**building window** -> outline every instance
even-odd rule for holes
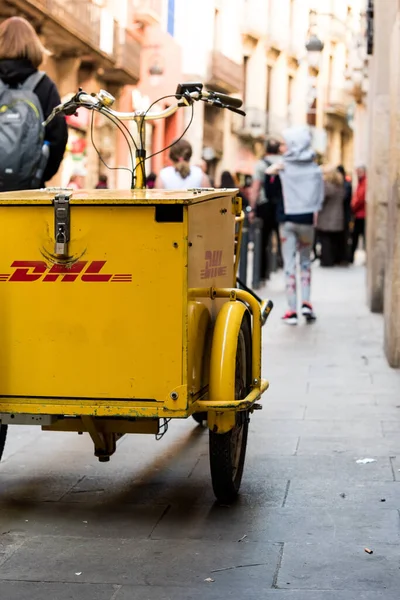
[[[247,94],[248,74],[248,69],[249,57],[247,56],[243,56],[243,73],[244,77],[243,94],[243,103],[245,107],[247,103]]]
[[[307,117],[307,124],[312,127],[316,127],[317,121],[317,99],[314,99],[311,105],[308,110]]]
[[[175,16],[175,0],[168,0],[168,12],[167,25],[167,29],[168,33],[172,36],[174,36]]]
[[[294,77],[291,75],[289,75],[288,80],[288,95],[287,108],[288,126],[292,125],[292,107],[293,97],[294,81]]]
[[[268,65],[267,68],[267,79],[266,100],[266,109],[267,113],[269,113],[271,106],[271,95],[272,75],[272,66]]]
[[[291,103],[292,105],[293,98],[294,78],[292,75],[289,75],[288,80],[288,106],[290,107]]]

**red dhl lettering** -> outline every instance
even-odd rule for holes
[[[0,282],[54,282],[58,281],[71,283],[79,280],[86,283],[113,282],[123,282],[128,283],[132,282],[132,274],[120,273],[116,274],[104,272],[103,271],[107,261],[79,261],[70,266],[55,264],[50,267],[43,261],[14,261],[10,266],[15,270],[11,273],[0,274]]]

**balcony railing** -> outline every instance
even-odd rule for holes
[[[90,2],[83,3],[78,0],[70,0],[66,3],[59,0],[46,0],[46,9],[47,13],[64,25],[70,32],[77,32],[87,42],[96,47],[100,47],[100,31],[101,7]]]
[[[284,115],[279,115],[271,112],[267,114],[267,134],[269,135],[280,136],[285,128],[292,126],[292,118],[290,114]]]
[[[270,135],[276,136],[280,136],[284,129],[293,125],[293,119],[290,111],[285,115],[279,115],[275,113],[266,111],[256,107],[245,107],[246,117],[241,117],[237,115],[232,115],[232,131],[241,137],[252,139],[264,139]]]
[[[203,146],[213,148],[217,156],[222,155],[223,151],[223,132],[220,128],[216,127],[214,123],[208,121],[204,121],[203,132]]]
[[[29,20],[42,21],[42,32],[44,36],[46,45],[52,50],[60,53],[81,51],[86,54],[90,50],[102,53],[101,46],[101,17],[103,9],[98,5],[90,1],[72,0],[7,0],[7,3],[0,2],[0,16],[9,16],[10,10],[23,15]]]
[[[236,114],[232,115],[232,131],[242,137],[247,138],[264,138],[267,132],[267,112],[257,107],[249,107],[245,107],[246,116],[242,117]]]
[[[232,60],[219,51],[215,51],[211,53],[209,73],[207,80],[208,87],[227,93],[241,93],[244,85],[244,72],[243,65],[237,63]]]
[[[324,108],[326,114],[331,114],[344,117],[347,116],[348,110],[352,100],[351,96],[348,90],[344,88],[331,88],[326,91],[326,99]]]
[[[162,0],[133,0],[134,20],[137,22],[149,25],[154,25],[160,23],[162,16],[163,4]]]
[[[141,47],[139,43],[130,31],[119,26],[118,23],[114,22],[114,52],[115,66],[105,71],[104,76],[105,80],[121,85],[131,85],[136,84],[140,77],[140,55]]]

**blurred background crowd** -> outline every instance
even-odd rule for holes
[[[46,48],[51,52],[44,67],[64,99],[81,87],[89,91],[105,88],[117,97],[116,110],[147,109],[152,102],[175,91],[178,81],[198,80],[211,88],[244,98],[245,118],[205,105],[196,105],[195,119],[186,136],[193,149],[193,161],[199,165],[202,160],[211,181],[219,183],[222,172],[227,170],[237,177],[242,188],[254,172],[254,164],[263,155],[266,136],[278,136],[285,127],[306,123],[312,128],[314,147],[323,163],[342,165],[351,173],[355,164],[364,164],[366,159],[365,130],[361,125],[366,115],[364,100],[367,82],[365,66],[366,49],[364,39],[366,22],[363,0],[204,0],[200,2],[181,0],[51,0],[6,0],[1,3],[0,19],[15,15],[25,16],[34,26]],[[130,175],[121,170],[106,172],[90,142],[90,114],[82,109],[77,116],[68,117],[69,138],[67,152],[55,183],[67,184],[73,175],[84,187],[95,187],[101,175],[108,175],[108,187],[128,187]],[[127,166],[129,159],[125,141],[104,118],[96,117],[95,140],[103,158],[112,167]],[[167,146],[181,133],[190,116],[190,111],[180,111],[168,119],[148,125],[148,149],[152,154]],[[168,154],[155,155],[147,171],[157,173],[168,162]],[[167,107],[175,99],[170,97],[159,101],[154,109]]]

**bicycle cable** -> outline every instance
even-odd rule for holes
[[[154,105],[163,100],[165,100],[171,98],[178,98],[176,99],[182,98],[182,95],[169,94],[159,98],[150,104],[150,105],[146,110],[143,115],[141,119],[140,124],[138,128],[141,147],[143,148],[144,142],[143,134],[144,132],[145,122],[146,124],[145,118],[148,114],[148,113]]]
[[[92,113],[90,132],[91,130],[91,141],[94,148],[100,160],[105,167],[110,170],[124,170],[129,172],[131,176],[131,187],[134,186],[135,171],[134,166],[133,154],[132,149],[130,145],[129,140],[126,134],[121,126],[119,121],[115,121],[105,112],[100,114],[104,115],[117,127],[124,137],[126,142],[127,142],[132,168],[126,167],[112,167],[108,165],[103,158],[95,143],[94,138],[94,110]],[[125,126],[124,128],[130,133],[128,129]]]
[[[190,127],[193,121],[194,115],[194,106],[193,104],[191,105],[192,111],[191,116],[187,125],[181,135],[175,140],[170,144],[162,149],[149,155],[150,156],[146,156],[145,160],[147,160],[169,149],[182,139]],[[139,166],[143,169],[144,160],[141,160],[134,168],[134,172]]]

